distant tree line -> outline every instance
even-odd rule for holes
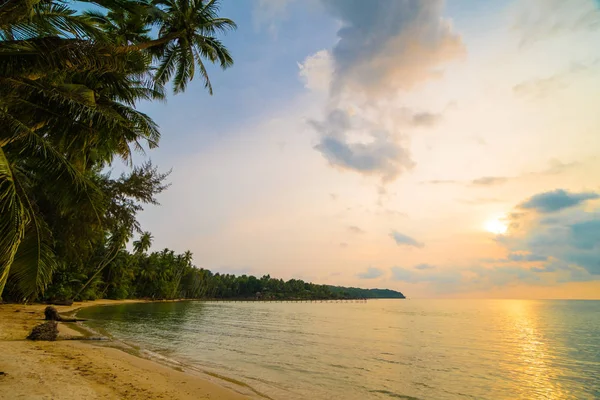
[[[366,289],[351,287],[328,286],[331,291],[335,294],[339,295],[343,298],[355,298],[378,299],[376,298],[385,299],[403,299],[406,297],[400,292],[388,289]]]
[[[271,300],[298,299],[303,300],[332,299],[381,298],[403,298],[402,293],[390,290],[349,288],[315,284],[296,279],[285,280],[272,278],[268,274],[258,278],[254,276],[213,273],[206,269],[195,267],[192,263],[192,254],[188,251],[182,254],[177,254],[168,249],[147,254],[152,238],[146,231],[134,244],[134,251],[121,250],[108,265],[87,284],[88,276],[70,268],[57,271],[52,282],[44,294],[43,300],[91,300],[99,298],[121,299],[134,298],[161,299],[248,299]]]

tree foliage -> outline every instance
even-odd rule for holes
[[[135,217],[145,204],[156,204],[155,196],[167,187],[164,183],[166,176],[149,163],[133,167],[132,152],[157,147],[160,137],[159,128],[150,117],[137,109],[139,101],[161,101],[165,99],[165,86],[171,84],[176,92],[181,92],[194,77],[194,68],[199,67],[202,83],[213,93],[204,62],[216,63],[223,68],[231,67],[233,60],[217,35],[235,27],[232,21],[218,16],[219,2],[215,0],[87,0],[67,2],[60,0],[4,0],[0,6],[0,296],[27,301],[35,299],[50,285],[72,291],[71,295],[86,291],[107,266],[115,261],[133,234],[141,229]],[[117,157],[132,166],[131,172],[116,179],[106,171]],[[71,3],[79,3],[79,10],[90,4],[86,12],[75,11]]]
[[[166,249],[147,254],[147,249],[141,245],[149,242],[148,233],[144,232],[134,243],[134,252],[122,250],[101,274],[97,275],[85,291],[75,298],[84,300],[100,298],[122,299],[127,298],[170,299],[229,299],[252,300],[309,300],[375,298],[404,298],[402,293],[390,290],[348,288],[314,284],[297,279],[291,279],[286,281],[265,275],[259,278],[249,275],[238,275],[214,273],[206,269],[195,267],[192,262],[192,254],[188,251],[182,254],[175,254],[173,250]],[[66,285],[52,284],[46,294],[49,299],[61,300],[74,297],[72,293],[63,291],[68,287],[69,277],[63,276]]]

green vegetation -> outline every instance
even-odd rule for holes
[[[285,280],[271,278],[268,274],[259,278],[253,276],[212,273],[211,271],[192,266],[192,253],[176,254],[168,249],[159,252],[145,253],[151,244],[151,236],[146,231],[134,244],[134,253],[121,249],[112,262],[83,290],[72,284],[74,276],[70,270],[56,272],[53,282],[45,293],[46,297],[52,299],[84,299],[107,298],[116,299],[133,298],[168,299],[186,298],[199,299],[203,298],[218,299],[259,299],[266,300],[289,299],[339,299],[362,298],[403,298],[402,294],[398,292],[377,290],[379,295],[374,295],[371,290],[351,288],[334,287],[309,283],[297,279]]]
[[[365,298],[404,298],[402,293],[389,290],[348,288],[314,284],[295,279],[285,281],[265,275],[260,278],[244,275],[218,274],[192,265],[192,255],[189,251],[182,254],[176,254],[168,249],[158,252],[146,253],[152,242],[152,236],[145,231],[133,244],[135,252],[131,253],[124,249],[120,250],[110,264],[88,285],[76,292],[79,287],[72,284],[74,278],[71,271],[59,271],[45,294],[49,299],[84,299],[107,298],[115,299],[132,298],[171,299],[185,298],[200,299],[204,298],[217,299],[258,299],[267,300],[290,299],[342,299]]]
[[[199,76],[209,94],[213,89],[204,63],[214,63],[226,70],[234,61],[218,36],[236,28],[234,21],[219,17],[219,0],[4,0],[0,6],[0,298],[18,301],[112,298],[256,298],[282,299],[287,298],[310,299],[373,297],[375,293],[306,283],[300,280],[285,281],[263,277],[221,275],[193,267],[191,253],[177,255],[169,250],[147,254],[152,238],[148,232],[143,234],[136,215],[146,205],[156,204],[156,195],[167,189],[166,176],[150,163],[132,166],[132,152],[156,148],[161,134],[154,121],[136,108],[139,101],[163,101],[168,86],[176,93],[183,92],[191,80]],[[108,171],[114,159],[122,159],[132,168],[118,178]],[[136,233],[141,236],[133,244],[133,254],[125,249]]]
[[[63,288],[78,292],[89,291],[119,256],[125,245],[140,228],[135,215],[146,204],[156,204],[155,196],[166,188],[165,176],[149,163],[134,167],[118,179],[105,171],[117,157],[131,164],[132,152],[157,147],[160,136],[158,127],[150,117],[136,109],[137,102],[165,100],[165,86],[171,85],[175,93],[181,92],[195,76],[199,76],[210,93],[212,89],[204,62],[214,63],[225,69],[233,64],[232,57],[216,35],[236,28],[233,21],[218,16],[219,2],[215,0],[85,0],[68,2],[59,0],[5,0],[0,7],[0,296],[23,301],[34,300],[47,289]],[[74,4],[90,11],[78,12],[69,5]]]
[[[406,297],[400,292],[388,289],[366,289],[350,287],[328,286],[328,287],[334,294],[338,295],[343,298],[351,298],[380,299],[403,299]]]

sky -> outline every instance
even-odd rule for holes
[[[159,197],[160,207],[148,207],[140,216],[141,224],[154,235],[154,249],[192,250],[196,265],[216,272],[303,279],[317,283],[400,290],[410,298],[600,298],[600,111],[600,3],[595,0],[369,0],[223,0],[221,14],[237,22],[238,30],[221,38],[234,55],[235,65],[229,70],[209,69],[215,93],[210,97],[197,79],[184,94],[170,97],[167,103],[142,104],[141,109],[155,119],[162,131],[161,146],[145,155],[163,170],[172,170],[169,189]]]

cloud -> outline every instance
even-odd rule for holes
[[[508,181],[509,178],[505,177],[480,177],[482,178],[475,179],[471,181],[471,184],[477,186],[490,186],[502,184]]]
[[[459,181],[453,180],[431,180],[429,181],[424,181],[420,183],[425,184],[432,184],[436,185],[445,184],[453,184],[460,183]]]
[[[416,277],[419,277],[419,275],[415,274],[414,271],[399,267],[392,267],[391,269],[392,273],[392,277],[394,280],[411,282],[412,280],[414,283]]]
[[[426,282],[440,284],[458,284],[463,278],[460,272],[454,271],[419,272],[418,272],[413,269],[409,269],[396,266],[391,268],[392,278],[394,280],[412,283]]]
[[[553,75],[552,77],[535,79],[523,82],[518,84],[513,87],[514,94],[518,96],[540,98],[545,97],[559,90],[566,88],[568,85],[560,75]]]
[[[520,207],[524,209],[533,209],[543,213],[549,213],[558,211],[567,208],[579,205],[588,200],[600,198],[598,194],[593,192],[571,193],[561,189],[559,189],[552,191],[539,194],[532,197],[521,204]]]
[[[522,34],[521,45],[526,46],[547,38],[558,35],[567,34],[580,31],[589,31],[598,29],[600,26],[600,10],[596,0],[528,0],[517,4],[515,16],[516,17],[515,28]]]
[[[307,89],[318,92],[327,92],[330,86],[333,72],[333,61],[330,54],[327,50],[321,50],[314,54],[307,57],[302,63],[298,63],[299,71],[299,75],[304,84]]]
[[[344,242],[340,242],[342,243],[339,243],[339,246],[342,248],[346,248],[348,247],[348,243]]]
[[[391,100],[401,91],[411,90],[419,83],[442,76],[442,65],[464,54],[464,47],[460,37],[453,31],[449,22],[442,17],[444,0],[373,0],[369,1],[353,0],[321,0],[326,10],[342,25],[337,33],[338,41],[332,49],[326,52],[321,51],[305,60],[301,68],[301,73],[307,87],[322,89],[326,81],[330,81],[329,96],[322,121],[311,121],[312,127],[319,133],[319,142],[315,147],[326,159],[330,165],[362,174],[380,177],[384,183],[392,181],[414,166],[405,142],[407,138],[398,129],[407,123],[401,121],[402,109]],[[441,117],[437,114],[423,112],[412,115],[408,125],[412,127],[433,126]]]
[[[432,265],[423,263],[424,264],[419,264],[413,267],[416,269],[419,270],[428,270],[435,269],[436,267]]]
[[[424,247],[424,244],[419,242],[413,238],[409,236],[405,235],[394,230],[394,231],[391,232],[390,236],[393,238],[397,245],[405,245],[410,246],[417,247],[419,248]]]
[[[571,232],[571,236],[573,240],[573,245],[582,250],[591,250],[596,247],[600,247],[600,219],[594,219],[578,222],[570,225]],[[597,254],[597,260],[600,264],[600,253]]]
[[[370,267],[368,267],[366,272],[363,272],[356,275],[358,278],[363,279],[374,279],[380,277],[384,275],[384,271],[378,268]]]
[[[543,255],[534,254],[528,253],[512,253],[508,255],[508,260],[513,261],[533,262],[546,261],[548,260],[548,257]]]
[[[277,36],[278,23],[288,18],[288,11],[289,5],[295,0],[258,0],[255,4],[253,12],[253,20],[255,28],[259,30],[265,27],[272,36]]]
[[[442,115],[428,112],[421,112],[413,115],[412,120],[412,124],[416,126],[425,127],[433,126],[440,122]]]
[[[479,290],[519,283],[534,284],[543,284],[544,282],[538,272],[532,269],[515,266],[495,266],[491,267],[475,267],[467,269],[467,272],[473,274],[471,278],[473,282],[473,286]]]
[[[577,194],[569,193],[563,190],[557,190],[536,195],[527,200],[519,206],[522,210],[524,205],[528,205],[524,212],[514,213],[509,217],[511,228],[506,236],[497,238],[498,243],[506,248],[509,252],[508,261],[522,261],[541,262],[544,264],[535,268],[548,272],[562,271],[562,280],[568,280],[572,272],[581,280],[586,275],[588,280],[600,279],[600,209],[586,210],[583,206],[584,199],[599,198],[593,193],[581,193]],[[547,212],[555,212],[552,218],[545,217]],[[563,265],[560,269],[556,265]]]
[[[369,1],[355,0],[322,0],[323,3],[332,16],[341,21],[342,26],[338,32],[338,41],[332,51],[335,67],[335,74],[333,84],[334,91],[339,91],[347,88],[361,92],[387,92],[399,89],[410,89],[417,83],[440,75],[439,65],[464,54],[464,47],[460,37],[453,31],[449,22],[442,17],[444,6],[444,0],[373,0]]]
[[[556,159],[550,159],[547,166],[541,170],[530,172],[525,172],[519,175],[513,176],[504,176],[502,177],[488,176],[477,178],[467,182],[463,182],[456,180],[432,180],[419,182],[423,184],[469,184],[473,186],[489,186],[502,184],[523,179],[529,179],[535,176],[546,176],[559,175],[583,164],[579,162],[574,162],[564,163]],[[469,202],[467,199],[463,202]]]
[[[584,74],[591,70],[595,70],[600,63],[600,58],[588,63],[573,63],[570,67],[563,71],[548,77],[542,78],[537,78],[522,82],[513,87],[513,91],[515,95],[526,98],[532,98],[537,99],[549,96],[560,90],[567,88],[575,78]]]
[[[568,87],[575,78],[586,73],[591,70],[595,70],[595,68],[600,63],[600,59],[587,63],[573,63],[570,67],[563,71],[544,78],[537,78],[522,82],[512,87],[515,95],[525,98],[529,98],[538,99],[550,96],[559,91]]]
[[[557,159],[553,159],[549,161],[549,167],[544,170],[540,172],[531,174],[536,175],[558,175],[563,173],[582,164],[579,162],[574,162],[564,163]]]
[[[364,230],[357,226],[349,226],[348,229],[351,233],[360,234],[364,234],[365,232]]]
[[[375,126],[368,127],[368,121],[360,121],[363,125],[367,125],[366,130],[368,137],[366,142],[349,141],[348,133],[356,127],[347,112],[337,109],[330,113],[323,122],[311,121],[311,124],[321,136],[320,142],[314,147],[328,160],[331,165],[369,175],[380,176],[384,183],[393,180],[403,172],[412,168],[414,164],[407,150],[400,145],[397,140],[384,130],[380,130]]]

